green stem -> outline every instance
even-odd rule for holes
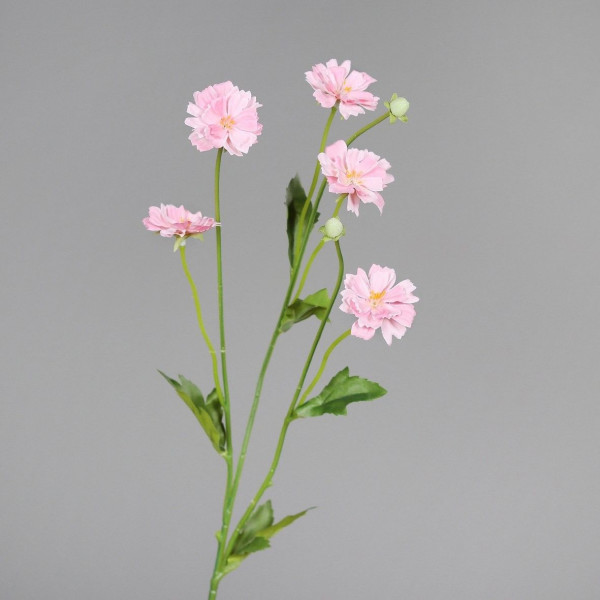
[[[186,256],[186,249],[184,244],[179,247],[182,266],[192,292],[198,323],[200,330],[211,356],[214,384],[221,404],[224,404],[223,395],[220,383],[216,353],[215,349],[210,339],[203,322],[201,307],[198,292],[188,267]]]
[[[320,163],[317,159],[310,188],[299,218],[298,231],[296,241],[295,256],[298,256],[298,250],[301,244],[304,221],[313,194],[317,183],[320,171]],[[324,151],[332,122],[338,106],[337,103],[331,109],[322,137],[319,152],[319,154]]]
[[[313,262],[320,251],[323,248],[325,241],[322,239],[316,247],[312,253],[308,261],[304,271],[297,291],[292,301],[293,302],[298,299],[306,281],[307,276]]]
[[[316,247],[310,257],[307,263],[300,281],[298,289],[292,301],[292,302],[296,301],[299,297],[305,284],[308,274],[313,263],[316,257],[323,247],[326,242],[322,239]],[[342,202],[349,194],[342,194],[338,198],[334,212],[332,218],[337,216],[341,207]],[[320,201],[320,195],[319,198]]]
[[[303,404],[310,393],[320,379],[324,370],[330,355],[340,342],[350,335],[351,331],[349,328],[348,330],[344,332],[337,338],[331,344],[324,354],[321,364],[317,373],[309,385],[306,389],[299,402],[299,407]]]
[[[281,333],[280,327],[291,298],[292,291],[296,281],[299,269],[299,261],[293,269],[292,273],[284,301],[264,359],[261,368],[255,390],[254,396],[243,439],[232,486],[230,490],[231,501],[232,507],[236,497],[251,435],[257,411],[265,376],[278,338]],[[305,243],[300,251],[303,252],[306,244]],[[226,557],[230,551],[228,545],[228,550],[225,554]],[[231,517],[231,511],[228,516]]]
[[[340,289],[344,273],[344,262],[338,240],[335,244],[338,260],[338,275],[329,306],[316,334],[300,377],[296,390],[283,423],[272,462],[269,470],[259,489],[251,501],[248,507],[238,523],[235,530],[230,539],[225,554],[229,556],[243,527],[266,490],[270,486],[279,462],[289,425],[294,419],[294,412],[298,398],[303,386],[315,352]]]
[[[280,328],[292,295],[308,240],[308,235],[304,235],[302,241],[298,258],[293,268],[283,304],[264,359],[261,368],[257,382],[255,392],[238,459],[232,484],[229,489],[228,528],[247,453],[249,443],[259,403],[265,376],[278,338],[281,333]],[[315,202],[315,209],[309,214],[307,229],[310,233],[316,217],[316,210],[325,189],[326,180],[324,180],[319,188]],[[222,576],[215,567],[212,580],[217,574],[216,585]],[[227,556],[230,551],[231,546],[228,545],[228,551],[221,554],[220,563]]]
[[[360,136],[367,131],[383,121],[389,117],[390,115],[389,111],[380,116],[370,123],[356,132],[346,140],[346,145],[349,146]]]
[[[225,459],[227,464],[227,472],[226,487],[223,502],[221,530],[217,536],[218,544],[211,584],[209,598],[216,598],[216,591],[222,574],[220,570],[224,547],[227,539],[229,524],[231,519],[232,503],[231,490],[234,472],[230,401],[227,371],[224,313],[223,288],[221,240],[221,226],[216,228],[217,289],[218,293],[218,302],[220,341],[221,366],[222,372],[224,393],[223,398],[223,407],[225,419],[226,445]],[[214,192],[215,220],[221,223],[220,204],[220,171],[223,148],[219,148],[217,153],[214,178]]]
[[[347,198],[348,194],[343,194],[338,197],[338,198],[336,202],[336,206],[332,216],[332,218],[338,216],[342,204],[344,199]]]

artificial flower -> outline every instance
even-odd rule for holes
[[[185,119],[185,124],[193,128],[193,132],[188,136],[191,142],[199,151],[206,151],[215,148],[225,148],[229,154],[239,156],[248,152],[249,148],[255,143],[262,130],[262,125],[258,121],[257,108],[261,106],[249,92],[244,91],[233,85],[231,81],[227,81],[194,93],[194,102],[189,103],[187,112],[192,116]]]
[[[171,237],[176,236],[184,238],[198,235],[218,225],[213,218],[202,216],[201,212],[193,213],[185,209],[183,205],[179,206],[161,204],[160,207],[153,206],[149,208],[149,216],[143,219],[143,224],[149,231],[158,232],[164,237]]]
[[[367,340],[372,338],[377,329],[381,329],[383,337],[387,344],[391,345],[393,337],[401,338],[412,323],[415,316],[415,309],[413,305],[419,299],[411,293],[416,289],[410,280],[404,280],[394,286],[396,275],[394,269],[373,264],[367,275],[363,269],[359,268],[356,275],[352,274],[347,274],[344,282],[345,288],[342,292],[342,303],[340,308],[343,312],[354,315],[358,319],[351,327],[351,335]]]
[[[394,177],[386,172],[391,166],[386,160],[367,150],[349,149],[343,140],[339,140],[326,148],[324,153],[320,153],[318,157],[322,170],[329,184],[329,191],[338,194],[348,194],[347,210],[359,216],[359,203],[374,203],[382,213],[384,201],[380,193],[388,184],[394,181]]]
[[[364,72],[350,71],[351,61],[345,60],[339,66],[336,59],[330,59],[325,65],[321,63],[313,66],[311,71],[305,72],[306,80],[314,90],[313,96],[322,107],[331,108],[339,101],[339,111],[344,120],[353,115],[364,114],[365,110],[374,110],[377,106],[379,98],[364,90],[376,80]]]

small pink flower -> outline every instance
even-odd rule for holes
[[[351,61],[345,60],[339,67],[336,59],[331,59],[324,65],[320,63],[312,67],[312,71],[305,72],[306,80],[314,90],[313,96],[322,107],[331,108],[339,101],[339,112],[345,120],[352,115],[364,114],[365,110],[374,110],[377,106],[379,98],[370,93],[365,91],[368,86],[376,80],[364,72],[350,71]]]
[[[318,159],[329,184],[329,191],[338,194],[348,194],[347,210],[359,215],[359,201],[366,203],[374,203],[379,209],[381,214],[384,205],[384,201],[380,193],[388,184],[394,181],[394,177],[386,172],[390,167],[389,163],[375,154],[366,150],[360,150],[353,148],[348,149],[344,141],[340,140],[326,148],[325,152],[318,155]]]
[[[203,217],[201,212],[193,213],[185,209],[183,205],[179,206],[161,204],[160,208],[155,206],[149,207],[149,216],[143,219],[144,226],[150,231],[159,232],[162,237],[171,237],[176,236],[184,238],[192,236],[196,236],[218,225],[212,217]]]
[[[340,307],[342,311],[357,317],[357,321],[353,325],[351,329],[351,335],[367,340],[371,339],[377,329],[381,328],[382,335],[387,344],[391,345],[393,337],[401,338],[412,323],[415,316],[415,310],[413,305],[419,299],[411,293],[416,289],[410,280],[404,280],[394,286],[396,275],[393,269],[372,264],[368,275],[360,267],[356,274],[347,274],[344,282],[345,288],[342,292],[342,303]]]
[[[227,81],[194,93],[194,103],[189,103],[187,112],[192,116],[185,119],[185,124],[192,127],[193,131],[189,137],[192,144],[200,151],[206,151],[215,148],[225,148],[230,154],[238,156],[248,152],[249,148],[257,142],[257,136],[262,132],[262,126],[258,121],[257,108],[261,106],[250,93],[242,90]]]

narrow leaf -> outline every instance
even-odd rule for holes
[[[192,382],[179,374],[180,381],[170,378],[164,372],[158,371],[174,389],[194,414],[207,435],[216,451],[220,454],[224,453],[226,436],[222,418],[223,416],[222,410],[215,391],[213,390],[209,396],[206,403],[199,388]]]
[[[270,539],[274,535],[284,528],[288,526],[298,519],[306,514],[310,509],[315,507],[312,507],[299,513],[292,515],[287,516],[278,522],[258,532],[259,536],[266,539]]]
[[[296,408],[295,417],[307,417],[325,414],[343,415],[347,414],[346,408],[348,404],[361,401],[369,401],[384,395],[387,391],[377,383],[368,380],[357,376],[349,376],[349,370],[347,366],[332,378],[319,395],[313,398]]]
[[[287,222],[288,248],[288,255],[291,267],[293,267],[296,258],[295,253],[295,248],[300,216],[307,197],[305,192],[297,174],[289,183],[286,192]],[[313,209],[311,203],[306,213],[304,225],[308,222]],[[318,220],[319,214],[317,212],[314,222]]]

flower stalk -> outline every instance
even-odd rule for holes
[[[227,466],[226,484],[223,502],[221,530],[217,536],[218,545],[211,583],[211,594],[213,587],[215,596],[219,578],[219,570],[223,557],[223,551],[227,537],[235,495],[231,493],[233,482],[234,465],[233,460],[233,450],[231,424],[231,414],[227,367],[224,310],[222,265],[222,248],[221,227],[216,229],[217,290],[218,294],[218,302],[221,366],[223,381],[223,410],[225,418],[225,429],[226,439],[225,458]],[[220,222],[220,174],[223,149],[219,147],[216,158],[214,180],[214,206],[216,219]]]

